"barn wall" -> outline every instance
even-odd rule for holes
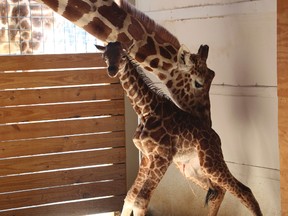
[[[33,55],[13,56],[0,56],[0,149],[0,215],[39,215],[44,216],[87,215],[105,212],[117,211],[121,209],[126,191],[126,157],[124,107],[123,92],[118,80],[109,78],[104,68],[105,64],[100,54],[92,54]]]
[[[136,0],[136,6],[168,29],[177,36],[181,43],[185,44],[194,54],[201,44],[208,44],[210,48],[208,66],[216,72],[211,91],[212,117],[213,127],[220,135],[225,159],[233,175],[252,189],[262,208],[264,215],[280,215],[280,204],[279,159],[277,113],[278,106],[277,91],[276,42],[276,1],[268,0],[249,1],[229,0],[181,0],[177,1],[167,0]],[[208,211],[204,207],[205,192],[184,179],[173,166],[168,171],[151,200],[150,209],[153,215],[204,215]],[[247,210],[233,197],[228,192],[218,215],[248,215]]]

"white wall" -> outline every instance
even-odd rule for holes
[[[251,188],[259,202],[264,214],[269,216],[280,215],[279,157],[278,150],[277,101],[276,41],[276,0],[270,0],[244,1],[234,0],[136,0],[136,6],[171,31],[178,39],[195,53],[201,44],[208,44],[210,48],[208,66],[216,72],[211,91],[212,117],[213,127],[221,137],[224,156],[233,175]],[[154,216],[167,215],[182,216],[207,214],[207,208],[204,208],[204,200],[206,192],[190,183],[180,175],[173,165],[168,171],[151,200],[150,209]],[[249,215],[246,209],[233,197],[227,193],[218,215]]]

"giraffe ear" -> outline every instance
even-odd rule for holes
[[[178,65],[181,68],[185,68],[189,67],[188,68],[192,66],[192,63],[190,59],[191,54],[189,50],[185,45],[181,45],[180,50],[179,48],[177,57]]]
[[[99,45],[95,44],[95,46],[99,51],[104,52],[106,47]]]

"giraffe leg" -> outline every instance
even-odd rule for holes
[[[205,203],[206,206],[209,206],[209,216],[216,216],[219,210],[221,204],[224,198],[225,194],[226,191],[224,190],[220,187],[214,184],[205,176],[201,170],[200,164],[195,160],[191,160],[184,163],[186,164],[180,163],[176,163],[180,171],[186,178],[202,188],[207,191],[208,191],[206,196]]]
[[[222,184],[222,188],[223,187],[228,191],[235,196],[240,199],[241,203],[247,207],[252,213],[252,214],[256,216],[260,216],[264,215],[262,213],[259,205],[250,188],[246,186],[231,175],[230,177],[232,180],[227,183],[226,182]]]
[[[222,188],[218,186],[214,185],[213,184],[213,189],[211,188],[210,187],[207,193],[206,198],[205,204],[206,203],[209,207],[209,216],[215,216],[217,215],[221,204],[224,198],[225,194],[226,191]]]
[[[167,157],[163,157],[157,154],[152,154],[154,155],[144,156],[142,159],[138,175],[133,185],[127,194],[123,210],[121,216],[125,216],[130,214],[132,209],[134,216],[145,216],[150,199],[153,192],[164,175],[168,168],[171,163],[171,160],[168,160]]]
[[[211,180],[212,184],[217,186],[223,190],[228,191],[235,196],[240,199],[241,203],[249,209],[253,215],[258,216],[262,216],[262,211],[261,213],[260,207],[251,190],[246,186],[237,180],[230,172],[224,160],[221,148],[221,142],[219,136],[215,133],[211,135],[209,140],[204,139],[200,140],[198,148],[198,154],[202,171]]]
[[[142,180],[144,173],[145,175],[145,169],[147,169],[148,160],[150,160],[147,157],[143,156],[140,163],[139,168],[138,174],[134,182],[134,183],[128,192],[126,197],[124,203],[121,214],[121,216],[130,216],[132,213],[134,205],[135,200],[137,195],[137,191],[135,189],[133,192],[133,188],[137,188],[138,182],[141,182],[141,178]],[[141,122],[136,129],[133,140],[135,146],[140,150],[141,148],[141,142],[140,135],[143,129],[143,125]],[[129,197],[128,195],[129,193]]]
[[[148,169],[149,159],[147,158],[149,157],[143,156],[140,164],[138,174],[134,182],[134,183],[128,192],[126,197],[125,200],[121,215],[122,216],[130,216],[133,210],[135,200],[139,192],[137,188],[140,187],[141,183],[145,177],[146,173],[146,171],[144,171]]]

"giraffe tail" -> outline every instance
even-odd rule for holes
[[[213,200],[216,196],[217,198],[218,192],[217,191],[212,189],[213,188],[209,188],[206,195],[205,202],[205,207],[207,207],[210,200]]]

